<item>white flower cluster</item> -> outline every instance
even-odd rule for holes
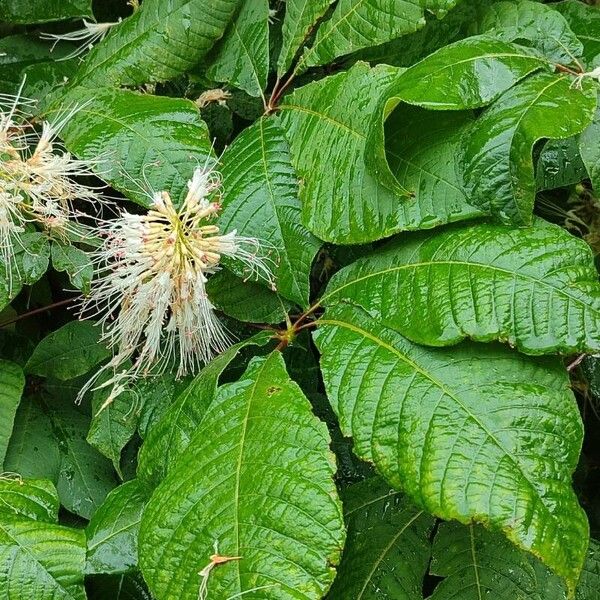
[[[103,328],[103,340],[114,352],[113,359],[87,383],[80,395],[94,386],[103,371],[112,370],[112,378],[97,387],[111,386],[112,390],[105,404],[109,403],[136,377],[159,373],[176,364],[178,377],[193,373],[230,344],[228,332],[214,313],[214,308],[206,293],[207,276],[218,270],[223,256],[240,262],[248,277],[264,279],[275,289],[269,258],[259,255],[259,240],[236,235],[236,230],[223,235],[214,221],[220,210],[219,196],[220,180],[218,174],[210,168],[197,168],[188,184],[188,192],[180,208],[175,207],[169,194],[165,191],[154,193],[151,209],[142,215],[123,212],[118,218],[105,222],[100,231],[105,243],[93,255],[97,275],[90,294],[82,303],[83,317],[97,317]]]
[[[21,249],[21,237],[30,223],[41,227],[50,234],[67,240],[79,213],[74,206],[74,201],[81,200],[91,203],[95,209],[102,202],[97,190],[77,182],[73,176],[91,175],[90,163],[76,159],[57,145],[56,136],[75,111],[69,112],[52,123],[46,121],[41,123],[41,133],[29,123],[18,106],[29,103],[20,99],[20,94],[16,97],[0,96],[0,257],[6,266],[10,265],[15,253]]]

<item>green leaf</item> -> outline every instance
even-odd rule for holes
[[[20,34],[3,37],[0,41],[0,88],[5,93],[16,94],[23,80],[23,74],[29,67],[38,63],[50,64],[56,59],[62,57],[70,51],[60,48],[56,48],[56,52],[51,53],[51,44],[41,40],[36,36],[29,36]]]
[[[465,343],[450,349],[434,349],[416,345],[368,316],[360,307],[341,305],[327,311],[316,336],[326,390],[345,436],[353,436],[356,455],[372,462],[391,485],[403,490],[412,501],[434,515],[468,524],[474,520],[503,531],[512,542],[538,556],[574,588],[583,564],[588,542],[588,523],[570,484],[582,444],[582,422],[566,373],[559,360],[524,357],[500,346]]]
[[[338,57],[365,47],[377,45],[413,32],[425,26],[424,10],[433,12],[441,16],[456,4],[459,0],[340,0],[330,18],[319,27],[312,47],[305,52],[298,65],[297,69],[326,64]]]
[[[91,50],[76,79],[75,85],[82,85],[91,89],[101,86],[136,86],[144,83],[165,81],[176,78],[194,66],[223,34],[236,8],[241,4],[238,0],[145,0],[140,8],[131,16],[112,28],[104,41]]]
[[[591,539],[590,545],[586,562],[578,585],[576,599],[579,600],[594,600],[597,595],[600,588],[600,544],[597,540]]]
[[[60,272],[67,272],[70,282],[74,285],[76,289],[88,294],[93,274],[93,267],[90,258],[86,252],[69,244],[62,244],[58,242],[54,242],[51,247],[52,264],[54,269]]]
[[[548,61],[535,55],[529,50],[518,45],[494,39],[486,35],[468,38],[442,48],[408,69],[398,78],[390,94],[395,105],[400,101],[417,105],[430,110],[461,110],[477,108],[492,103],[503,93],[531,73],[544,67]]]
[[[312,263],[322,244],[302,226],[300,217],[301,205],[298,196],[298,181],[292,166],[287,142],[279,126],[271,120],[261,119],[241,133],[223,155],[221,168],[224,192],[222,200],[223,210],[218,223],[223,231],[237,230],[239,235],[257,238],[273,247],[276,254],[270,257],[274,262],[274,272],[278,292],[302,307],[307,307],[310,288],[309,281]]]
[[[48,22],[80,17],[93,17],[91,0],[3,0],[0,6],[0,22],[27,24]]]
[[[99,342],[101,331],[92,321],[70,321],[65,325],[46,336],[37,346],[25,367],[25,371],[30,374],[47,377],[51,376],[60,380],[66,381],[87,373],[95,366],[110,356],[109,350]]]
[[[464,135],[460,158],[464,186],[471,203],[493,213],[505,222],[521,225],[531,224],[532,213],[536,190],[532,150],[536,142],[542,138],[561,139],[570,137],[583,131],[593,118],[596,102],[595,85],[584,83],[584,90],[577,89],[572,78],[550,74],[539,74],[526,80],[503,95],[494,105],[487,109]]]
[[[379,478],[375,477],[353,485],[345,490],[343,496],[345,517],[348,525],[348,536],[336,579],[328,595],[328,600],[380,600],[384,599],[405,600],[422,600],[423,581],[430,560],[431,546],[429,539],[435,520],[423,511],[416,508]]]
[[[141,575],[135,573],[115,576],[98,575],[86,578],[86,589],[89,600],[105,600],[109,598],[112,600],[154,600],[148,591]]]
[[[176,399],[163,416],[149,431],[140,450],[137,473],[139,480],[152,489],[163,479],[176,463],[178,458],[189,445],[216,393],[219,378],[227,367],[238,355],[243,348],[250,346],[265,346],[271,338],[268,332],[262,332],[231,347],[212,361],[196,376],[192,382]]]
[[[258,97],[263,95],[263,91],[266,87],[269,68],[269,5],[268,0],[245,0],[241,5],[240,11],[230,24],[210,61],[210,65],[206,71],[206,76],[216,82],[226,82],[245,91],[252,96]]]
[[[538,191],[554,189],[560,187],[564,187],[578,183],[587,178],[587,172],[580,155],[579,144],[579,135],[562,140],[551,140],[546,143],[539,157],[536,168],[536,187]]]
[[[600,11],[594,6],[589,6],[578,0],[565,0],[565,1],[552,4],[552,8],[560,12],[565,18],[569,24],[571,29],[583,44],[584,48],[583,56],[585,59],[588,67],[593,67],[593,60],[600,52]]]
[[[17,256],[13,257],[17,260],[17,268],[21,279],[24,284],[31,285],[40,279],[48,269],[50,253],[50,245],[47,237],[42,233],[38,232],[24,233],[20,238],[20,250]]]
[[[381,185],[366,168],[367,155],[372,151],[366,140],[373,121],[377,119],[376,108],[389,85],[397,76],[398,70],[384,65],[372,69],[365,63],[357,63],[351,70],[303,86],[285,98],[280,106],[281,122],[290,145],[292,163],[300,179],[300,195],[303,224],[322,240],[339,243],[354,244],[377,240],[399,230],[399,216],[403,211],[399,194]]]
[[[4,461],[12,432],[16,412],[20,402],[22,393],[25,385],[25,378],[21,367],[14,363],[4,360],[0,360],[0,468]]]
[[[438,584],[430,600],[449,600],[457,598],[464,600],[480,600],[486,596],[495,600],[551,600],[540,596],[535,571],[527,556],[499,534],[486,531],[482,526],[470,524],[466,527],[458,523],[441,523],[433,543],[433,557],[430,569],[431,574],[445,579]]]
[[[239,321],[254,323],[280,323],[285,320],[288,312],[294,305],[261,284],[249,281],[245,281],[227,270],[222,270],[209,278],[206,288],[207,294],[215,307],[227,315]]]
[[[44,523],[27,519],[0,520],[0,564],[4,565],[0,573],[0,587],[6,600],[40,599],[65,600],[86,600],[83,584],[83,572],[85,561],[85,536],[83,531],[48,523]]]
[[[85,434],[89,427],[89,418],[77,410],[70,401],[61,403],[53,400],[48,407],[54,435],[54,443],[58,445],[61,458],[57,487],[61,502],[68,510],[88,520],[104,500],[109,491],[114,488],[117,482],[111,463],[86,441]]]
[[[593,185],[595,191],[600,193],[600,105],[596,111],[593,122],[585,129],[580,138],[579,148],[582,159]]]
[[[146,95],[125,90],[112,90],[102,89],[71,94],[73,100],[83,105],[61,133],[68,149],[80,158],[87,160],[101,159],[96,168],[99,175],[129,198],[144,206],[149,206],[152,191],[168,191],[175,202],[183,198],[187,191],[187,182],[198,164],[205,165],[212,157],[212,149],[207,126],[201,119],[197,108],[188,100]]]
[[[457,172],[456,156],[461,135],[474,119],[470,111],[439,113],[408,105],[400,105],[390,116],[385,124],[387,160],[391,171],[401,185],[412,192],[413,198],[399,201],[403,214],[398,220],[404,230],[425,229],[447,223],[483,216],[482,212],[470,204],[462,189]]]
[[[278,61],[278,66],[277,73],[280,78],[287,72],[291,65],[300,48],[308,37],[315,24],[325,13],[328,7],[332,4],[334,0],[287,0],[285,10],[285,14],[282,27],[282,45]]]
[[[492,4],[482,20],[481,31],[487,32],[501,40],[509,42],[516,41],[537,49],[551,61],[571,65],[583,52],[583,45],[570,28],[567,20],[550,6],[529,0],[514,0],[498,2]]]
[[[8,448],[4,465],[6,471],[20,474],[23,478],[42,479],[48,479],[55,484],[58,480],[61,464],[61,456],[48,413],[46,409],[37,398],[24,397],[21,402],[17,411],[12,435]]]
[[[105,388],[94,391],[92,399],[92,418],[86,441],[110,460],[118,474],[122,476],[120,465],[121,451],[133,436],[135,432],[143,400],[139,400],[136,392],[132,390],[127,390],[120,394],[105,406],[106,401],[111,393],[111,388]],[[98,382],[98,386],[110,377],[108,376]]]
[[[343,519],[333,480],[335,464],[328,447],[329,439],[326,426],[312,414],[310,405],[298,386],[289,379],[280,353],[275,352],[265,358],[254,358],[240,381],[222,386],[208,409],[193,441],[171,472],[155,491],[143,515],[139,540],[139,553],[142,572],[152,592],[159,597],[176,597],[182,600],[196,600],[199,592],[198,566],[209,562],[217,541],[219,555],[242,557],[214,568],[208,577],[208,597],[225,598],[263,588],[262,595],[280,600],[320,599],[330,585],[344,538]]]
[[[24,480],[20,478],[10,478],[2,477],[0,481],[0,522],[9,521],[17,517],[52,523],[58,522],[59,500],[55,486],[50,481],[43,479],[32,479]]]
[[[22,82],[22,78],[23,71],[27,66],[42,62],[51,60],[49,45],[35,37],[21,34],[3,37],[0,41],[0,84],[5,93],[9,93],[16,94]]]
[[[515,229],[507,225],[485,224],[457,227],[405,237],[340,271],[331,281],[323,301],[325,305],[344,302],[360,306],[372,316],[417,343],[435,346],[452,345],[466,338],[484,342],[496,339],[507,342],[527,354],[593,352],[600,350],[600,285],[589,246],[560,227],[538,219],[533,226]]]
[[[137,541],[140,521],[147,498],[136,480],[127,482],[113,490],[107,497],[92,517],[86,529],[87,541],[87,559],[86,574],[103,573],[113,574],[126,572],[137,567]]]

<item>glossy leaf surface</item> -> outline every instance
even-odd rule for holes
[[[189,386],[177,397],[172,405],[151,429],[146,437],[139,456],[138,476],[140,481],[152,488],[162,480],[176,463],[178,458],[189,445],[204,417],[205,413],[213,399],[217,389],[219,378],[227,367],[243,348],[251,345],[264,346],[269,340],[270,336],[266,331],[233,346],[212,361],[197,375]]]
[[[298,195],[298,181],[292,166],[287,142],[282,131],[275,122],[261,119],[243,132],[225,152],[222,158],[222,173],[224,194],[222,200],[223,209],[219,222],[223,231],[236,230],[239,235],[256,238],[265,242],[274,249],[267,256],[272,262],[277,289],[282,295],[303,307],[308,306],[309,280],[312,263],[321,245],[320,241],[302,226],[300,215],[301,207]]]
[[[418,343],[436,346],[455,344],[465,338],[481,341],[502,340],[530,354],[561,352],[596,351],[600,346],[600,289],[588,245],[557,226],[538,220],[532,227],[516,229],[508,226],[489,224],[453,227],[427,234],[418,234],[400,240],[344,269],[332,279],[324,300],[325,305],[346,301],[360,306],[372,316]]]
[[[518,225],[525,225],[531,223],[536,189],[532,153],[534,144],[542,138],[563,139],[582,132],[592,120],[596,104],[596,93],[593,85],[583,84],[583,90],[574,85],[571,77],[548,74],[538,74],[507,92],[477,120],[464,136],[460,158],[464,188],[472,203],[484,210],[489,210],[501,220]]]
[[[132,91],[103,89],[91,92],[81,91],[72,97],[84,105],[61,134],[69,150],[82,159],[98,160],[96,170],[104,179],[131,199],[144,206],[149,206],[153,191],[168,191],[175,203],[182,199],[187,191],[187,181],[191,179],[195,166],[211,163],[212,149],[207,126],[201,119],[197,108],[188,100],[138,94]]]
[[[254,358],[240,381],[222,386],[208,409],[193,441],[171,472],[155,491],[144,514],[140,531],[140,564],[146,581],[157,596],[196,600],[199,592],[198,564],[209,563],[217,540],[219,555],[240,558],[228,561],[211,571],[208,577],[208,595],[225,598],[257,588],[265,590],[263,594],[283,600],[320,599],[334,577],[333,565],[338,562],[344,535],[341,511],[332,478],[335,466],[328,447],[329,441],[326,426],[316,419],[299,387],[288,378],[281,355],[276,352],[265,358]]]
[[[0,467],[4,461],[10,438],[12,433],[15,416],[25,384],[25,379],[22,369],[17,364],[4,360],[0,360]]]
[[[423,600],[422,584],[431,555],[431,545],[429,539],[434,523],[433,518],[407,501],[400,493],[392,489],[378,476],[350,486],[343,494],[344,510],[348,528],[348,534],[342,559],[335,582],[327,596],[328,600],[344,600],[351,598],[358,600]]]
[[[219,44],[210,60],[210,65],[206,72],[207,77],[218,82],[226,82],[245,91],[252,96],[261,96],[266,86],[269,67],[269,5],[268,0],[247,0],[242,2],[239,12],[231,22],[222,40]]]
[[[87,543],[87,560],[86,573],[123,573],[135,568],[137,564],[137,541],[140,521],[147,497],[136,480],[131,480],[114,489],[107,497],[92,517],[86,529]]]
[[[181,75],[200,60],[223,34],[235,10],[240,4],[239,0],[146,0],[134,14],[112,28],[106,38],[91,51],[79,72],[75,83],[90,88],[107,85],[118,86],[134,86],[150,82],[164,81]]]
[[[465,343],[451,350],[426,348],[414,344],[367,315],[363,309],[346,305],[327,310],[316,337],[327,394],[339,418],[343,434],[353,437],[356,455],[373,463],[390,484],[405,491],[408,497],[434,515],[467,523],[475,519],[503,531],[512,542],[537,555],[574,588],[587,551],[588,523],[570,484],[581,446],[582,424],[566,373],[558,360],[524,358],[505,348]]]

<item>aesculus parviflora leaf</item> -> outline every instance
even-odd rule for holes
[[[368,315],[364,309],[344,303],[327,309],[315,337],[321,356],[321,367],[327,394],[338,416],[343,435],[352,436],[357,456],[373,463],[390,484],[404,491],[412,501],[432,514],[467,524],[475,520],[504,533],[512,542],[535,555],[567,581],[570,590],[574,589],[584,562],[588,543],[588,523],[570,483],[580,453],[583,430],[577,404],[569,386],[569,379],[559,359],[523,357],[502,346],[465,343],[450,349],[428,348],[413,343]]]
[[[383,599],[406,600],[422,600],[423,581],[431,556],[430,536],[435,522],[434,518],[423,510],[416,507],[399,492],[393,489],[379,477],[374,477],[352,485],[341,492],[348,533],[343,555],[334,584],[327,596],[327,600],[379,600]]]
[[[149,496],[136,479],[126,482],[110,492],[93,516],[86,528],[87,548],[86,574],[102,573],[115,574],[131,571],[137,567],[137,546],[139,526],[143,510]]]
[[[223,37],[209,58],[209,66],[206,72],[206,76],[215,82],[226,82],[245,91],[252,96],[261,96],[266,86],[269,69],[269,0],[245,0],[241,5],[239,12],[231,21]]]
[[[600,287],[589,246],[561,228],[538,219],[532,226],[517,229],[499,224],[481,224],[454,226],[432,232],[410,234],[345,268],[332,278],[322,302],[326,305],[347,302],[360,306],[373,317],[417,343],[435,346],[452,345],[466,338],[486,342],[494,339],[507,342],[528,354],[594,352],[600,351]]]
[[[588,5],[578,0],[563,0],[562,2],[552,3],[552,8],[562,14],[568,22],[571,29],[582,43],[584,48],[583,55],[587,67],[594,67],[593,60],[600,52],[600,12],[596,6],[592,5]]]
[[[197,430],[217,390],[219,379],[225,370],[244,348],[255,345],[261,347],[266,345],[272,336],[266,331],[258,334],[231,347],[209,363],[177,397],[173,403],[150,429],[146,436],[139,454],[137,474],[140,481],[151,490],[162,481],[176,463],[179,457],[189,445]]]
[[[322,243],[303,227],[300,216],[301,208],[298,192],[298,180],[291,163],[288,144],[278,123],[270,119],[260,119],[242,132],[223,154],[220,168],[223,178],[222,212],[219,219],[219,224],[223,231],[236,230],[240,235],[254,237],[269,244],[273,249],[270,256],[279,293],[303,307],[308,305],[310,275],[312,263]]]
[[[136,86],[144,83],[165,81],[177,77],[195,65],[223,34],[236,8],[241,4],[239,0],[145,0],[138,10],[111,29],[105,39],[90,51],[73,84],[90,88],[102,86]]]
[[[22,393],[25,385],[25,379],[22,368],[18,365],[10,361],[4,360],[0,360],[0,467],[2,467],[12,432],[16,412],[20,402]]]
[[[37,481],[23,481],[17,480],[0,480],[0,500],[15,503],[13,513],[0,508],[0,563],[3,567],[0,571],[0,589],[7,600],[35,599],[62,600],[85,600],[86,596],[83,585],[86,550],[85,543],[85,534],[82,530],[58,525],[58,502],[56,491],[49,482]]]
[[[460,110],[482,106],[492,101],[528,74],[543,67],[546,61],[515,45],[487,38],[472,38],[441,50],[406,71],[383,65],[372,68],[360,61],[349,70],[303,86],[284,98],[279,107],[281,123],[290,145],[291,161],[299,177],[303,224],[319,238],[336,243],[355,244],[380,239],[399,231],[432,226],[459,218],[462,208],[447,206],[448,213],[432,214],[428,198],[412,198],[416,190],[406,188],[396,179],[386,163],[384,132],[384,120],[403,101],[429,109]],[[388,134],[403,138],[402,112],[399,108],[395,127]],[[443,152],[457,152],[452,146],[457,140],[448,130],[449,142],[443,146]],[[477,207],[467,207],[465,216],[479,213]],[[431,160],[436,160],[431,151]]]
[[[207,127],[193,103],[184,99],[149,95],[126,90],[104,89],[92,91],[81,89],[71,94],[73,100],[82,105],[60,134],[68,149],[80,158],[99,162],[94,167],[101,177],[132,200],[146,207],[151,203],[151,192],[167,190],[175,202],[182,200],[187,191],[187,182],[191,179],[195,166],[207,164],[213,157],[212,146]]]
[[[464,135],[459,158],[464,189],[472,204],[492,213],[503,221],[517,225],[531,224],[536,189],[532,151],[536,142],[545,138],[556,139],[567,138],[582,132],[592,120],[596,106],[596,86],[588,80],[583,80],[579,86],[572,76],[560,76],[548,73],[540,73],[527,79],[508,91],[479,117]]]
[[[208,407],[192,442],[163,482],[155,490],[143,515],[139,540],[140,567],[151,590],[157,597],[197,600],[202,582],[207,582],[207,597],[226,598],[255,590],[256,595],[287,600],[319,600],[327,590],[334,576],[344,538],[343,518],[333,479],[335,462],[330,451],[326,425],[318,420],[297,384],[290,380],[280,353],[275,352],[264,358],[254,358],[240,381],[222,386]],[[204,563],[209,567],[213,553],[226,558],[209,570],[204,578],[198,574]]]
[[[3,0],[0,6],[0,22],[24,24],[42,23],[67,19],[74,19],[80,17],[88,18],[93,17],[91,0]]]
[[[531,46],[537,49],[550,60],[565,65],[572,65],[583,54],[583,45],[570,28],[568,23],[564,17],[551,6],[530,0],[511,0],[492,3],[484,16],[480,28],[481,32],[485,32],[505,41],[517,41],[522,44]]]
[[[326,64],[339,57],[365,47],[377,45],[413,32],[425,26],[425,11],[432,12],[441,17],[460,0],[339,0],[330,18],[319,26],[313,43],[301,57],[296,70],[302,70],[312,66]]]

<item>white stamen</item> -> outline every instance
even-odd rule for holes
[[[108,221],[101,226],[104,245],[91,256],[97,270],[91,293],[82,303],[82,317],[98,316],[103,329],[102,339],[116,353],[105,369],[113,369],[115,374],[109,383],[114,386],[110,399],[122,391],[117,389],[124,380],[159,372],[176,364],[179,377],[195,372],[230,345],[230,336],[214,313],[214,308],[207,295],[205,286],[209,275],[219,270],[222,255],[243,264],[249,276],[262,277],[274,288],[273,276],[269,267],[270,260],[259,255],[261,246],[256,239],[237,236],[235,231],[222,235],[214,220],[220,210],[218,199],[220,178],[211,168],[197,168],[188,184],[188,192],[180,208],[176,209],[167,192],[154,193],[151,209],[144,216],[123,212],[116,220]],[[80,393],[80,397],[95,384],[97,374]],[[132,369],[118,371],[128,359],[133,361]]]
[[[81,29],[63,34],[57,34],[41,33],[40,38],[44,40],[55,41],[50,50],[52,51],[60,41],[83,42],[74,51],[58,60],[67,60],[78,57],[93,47],[96,42],[102,41],[111,28],[121,23],[121,18],[117,22],[99,23],[93,23],[83,19],[84,27]]]

